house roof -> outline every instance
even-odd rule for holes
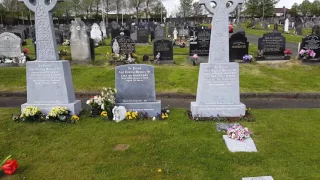
[[[284,8],[274,8],[274,13],[284,13]],[[289,10],[290,12],[290,9],[285,8],[287,13]]]

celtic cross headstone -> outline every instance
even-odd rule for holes
[[[27,76],[27,103],[21,105],[21,108],[25,108],[29,106],[35,106],[41,109],[41,112],[47,115],[55,106],[60,106],[68,108],[72,115],[79,114],[81,110],[81,101],[75,99],[75,95],[74,90],[70,65],[69,61],[59,60],[55,35],[51,12],[57,4],[58,0],[20,0],[31,10],[35,12],[35,25],[36,33],[37,55],[37,60],[33,61],[27,62],[26,66]]]
[[[229,62],[229,41],[228,43],[229,35],[229,14],[233,12],[239,4],[243,3],[244,0],[235,0],[229,1],[229,6],[226,5],[228,1],[224,0],[200,0],[200,4],[205,6],[205,9],[212,15],[212,19],[211,26],[212,24],[211,37],[210,45],[209,64],[210,64],[218,62]],[[212,3],[215,5],[213,8]]]
[[[229,63],[230,59],[229,54],[229,14],[234,11],[238,4],[243,3],[244,0],[200,0],[200,4],[204,6],[211,15],[212,19],[211,26],[212,26],[210,39],[209,56],[208,63],[201,63],[200,66],[197,94],[196,102],[191,102],[191,111],[193,116],[208,117],[237,117],[245,115],[245,105],[240,102],[239,73],[239,63]]]
[[[35,13],[35,20],[36,40],[37,46],[36,51],[37,57],[37,61],[58,61],[59,59],[57,48],[57,44],[55,39],[55,33],[51,13],[58,2],[58,0],[18,0],[23,2],[29,9]]]

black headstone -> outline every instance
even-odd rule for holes
[[[133,40],[129,37],[125,36],[119,36],[117,37],[112,40],[112,44],[111,44],[112,46],[115,40],[116,39],[118,43],[120,48],[120,52],[118,53],[123,54],[129,55],[127,54],[135,53],[135,44]],[[112,48],[112,52],[113,54],[113,50]]]
[[[143,57],[143,61],[149,61],[150,59],[151,58],[147,55],[144,55]]]
[[[120,36],[120,34],[121,32],[119,28],[114,28],[116,29],[112,29],[111,32],[111,38],[113,39],[118,36]]]
[[[209,56],[210,38],[211,34],[211,30],[209,29],[205,29],[199,28],[197,31],[197,37],[195,41],[194,42],[190,42],[190,46],[189,55],[192,56],[195,54],[196,54],[199,56]]]
[[[157,54],[160,53],[160,61],[163,60],[173,60],[173,45],[171,40],[169,39],[158,39],[153,42],[153,50],[154,58],[156,58]]]
[[[286,44],[286,39],[279,33],[274,32],[272,33],[267,33],[262,36],[264,37],[259,38],[258,43],[258,50],[263,51],[263,55],[268,56],[284,56],[284,52]]]
[[[149,32],[148,30],[143,28],[139,28],[137,31],[137,42],[140,43],[149,43]]]
[[[320,56],[320,36],[316,35],[317,34],[313,34],[308,36],[304,38],[303,38],[300,48],[300,49],[309,50],[313,50],[316,54],[315,58],[319,58]]]
[[[240,34],[239,32],[232,35],[229,40],[229,50],[230,60],[239,60],[243,58],[243,56],[248,54],[249,44],[246,37],[241,32]]]

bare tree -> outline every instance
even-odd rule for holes
[[[184,18],[191,15],[192,13],[192,4],[193,0],[180,0],[180,9],[182,14]]]
[[[136,21],[138,22],[139,15],[139,11],[143,8],[140,7],[144,4],[142,3],[146,1],[144,0],[131,0],[130,3],[130,4],[133,8],[134,6],[136,10],[136,19],[137,17]]]
[[[149,23],[149,19],[148,16],[149,18],[150,9],[153,9],[156,5],[157,7],[157,5],[159,2],[159,0],[145,0],[145,13],[146,17],[148,20]]]

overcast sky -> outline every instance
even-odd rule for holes
[[[164,4],[169,13],[170,16],[171,12],[175,10],[179,5],[180,0],[162,0],[162,1]],[[304,0],[280,0],[278,4],[277,3],[276,7],[281,7],[281,9],[284,5],[285,6],[289,8],[291,8],[291,7],[295,2],[299,4]],[[313,0],[308,0],[311,2],[313,2]],[[200,1],[198,0],[193,0],[196,1]]]

